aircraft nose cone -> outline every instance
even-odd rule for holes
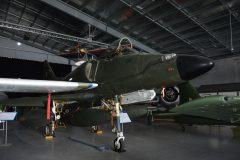
[[[204,57],[200,56],[182,55],[178,55],[177,58],[177,66],[180,76],[183,80],[190,80],[203,74],[207,72],[214,67],[214,63],[211,59]]]

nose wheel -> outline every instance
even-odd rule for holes
[[[121,152],[125,152],[126,151],[124,139],[126,138],[122,136],[123,137],[117,137],[114,141],[114,151],[121,153]]]
[[[121,107],[119,101],[119,97],[117,96],[115,96],[115,104],[116,120],[116,133],[117,137],[114,141],[114,151],[121,153],[121,152],[125,152],[126,150],[125,145],[125,141],[124,143],[125,138],[123,134],[123,123],[120,123],[120,113]]]

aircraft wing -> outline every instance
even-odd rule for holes
[[[94,83],[69,82],[67,81],[60,81],[38,80],[20,79],[0,78],[0,105],[24,106],[43,106],[44,102],[48,101],[47,100],[47,96],[31,97],[22,97],[20,98],[8,99],[4,93],[4,92],[25,93],[63,93],[68,94],[64,96],[64,95],[57,97],[56,98],[56,99],[69,101],[70,100],[65,97],[72,97],[80,100],[86,98],[90,98],[88,97],[90,96],[86,95],[80,97],[74,94],[69,93],[67,92],[74,91],[90,89],[97,87],[98,85]],[[54,94],[53,97],[55,96]]]
[[[9,98],[1,99],[0,100],[0,105],[11,106],[42,106],[45,104],[43,103],[47,101],[47,96],[40,96],[36,97],[24,97],[8,99]],[[54,94],[51,96],[53,100],[60,101],[60,102],[64,102],[67,104],[78,103],[76,102],[83,101],[87,101],[92,100],[96,98],[96,96],[95,94],[87,93],[65,93],[58,95]]]
[[[84,83],[78,82],[58,81],[40,80],[20,79],[0,78],[0,92],[11,92],[30,93],[53,93],[64,92],[75,91],[85,89],[91,89],[97,87],[98,85],[94,83]]]

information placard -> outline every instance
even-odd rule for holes
[[[130,123],[131,121],[127,113],[121,112],[120,113],[120,123]]]
[[[11,121],[15,119],[17,112],[0,112],[0,121]]]

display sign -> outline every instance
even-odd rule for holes
[[[121,112],[120,113],[120,123],[130,123],[131,121],[127,113]]]
[[[0,112],[0,121],[11,121],[15,119],[17,112]]]

